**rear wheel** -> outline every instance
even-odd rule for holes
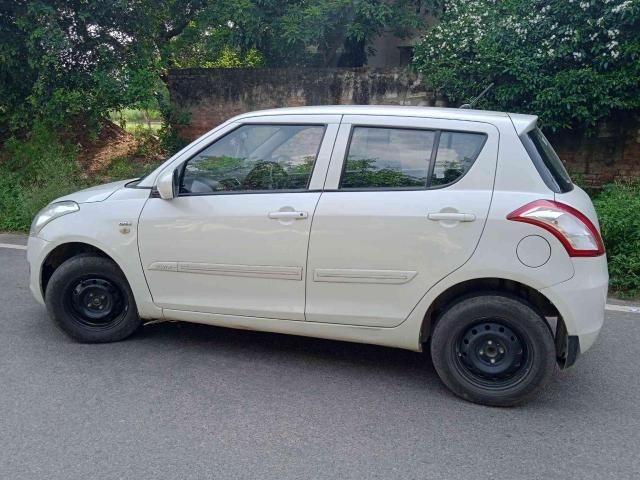
[[[498,294],[486,294],[468,298],[456,303],[444,312],[434,328],[431,340],[431,354],[434,366],[443,383],[457,395],[472,402],[496,406],[512,406],[526,401],[549,381],[555,370],[555,348],[552,335],[543,317],[522,300]]]
[[[79,255],[68,260],[55,270],[48,283],[45,295],[45,301],[49,314],[64,331],[78,341],[96,343],[122,340],[132,334],[139,326],[141,322],[138,316],[134,298],[127,281],[120,269],[110,259],[92,255]]]

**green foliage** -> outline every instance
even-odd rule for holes
[[[260,52],[254,48],[249,49],[246,54],[242,57],[240,55],[237,51],[227,47],[222,52],[221,57],[212,62],[204,64],[205,68],[256,68],[264,65],[264,58]]]
[[[144,125],[138,125],[132,132],[137,142],[137,146],[134,155],[136,157],[150,160],[164,156],[165,152],[162,143],[153,130],[148,128]]]
[[[209,28],[207,19],[199,18],[198,21],[190,22],[183,33],[171,41],[166,48],[167,66],[171,68],[257,68],[265,65],[265,59],[259,50],[253,47],[244,48],[240,45],[235,44],[226,25],[213,29]]]
[[[29,131],[36,120],[51,127],[62,129],[73,122],[81,125],[83,129],[96,128],[100,119],[106,115],[107,110],[144,103],[152,96],[159,77],[151,66],[152,57],[145,52],[146,41],[134,42],[128,32],[132,18],[126,13],[128,2],[117,0],[113,2],[87,2],[80,0],[63,1],[47,0],[17,0],[0,4],[0,89],[3,93],[0,97],[0,141],[14,133],[23,135]]]
[[[249,49],[245,55],[243,56],[236,50],[229,47],[225,47],[218,58],[212,61],[204,61],[201,66],[205,68],[256,68],[264,65],[264,58],[260,52],[254,48]]]
[[[604,1],[574,0],[447,0],[440,24],[429,30],[415,50],[414,67],[422,73],[428,86],[444,94],[455,104],[465,103],[478,94],[492,81],[495,85],[480,103],[479,107],[539,114],[549,129],[586,128],[616,110],[640,108],[640,0],[612,0]]]
[[[109,164],[108,168],[92,180],[96,183],[100,183],[141,177],[149,173],[163,162],[166,158],[166,153],[163,147],[161,140],[155,135],[154,131],[142,125],[138,125],[131,131],[137,142],[136,149],[131,156],[117,157],[112,159]]]
[[[163,124],[158,133],[160,142],[161,149],[168,154],[172,155],[188,145],[189,141],[181,136],[178,132],[175,126],[176,124],[169,120]],[[180,122],[181,125],[186,123]]]
[[[348,158],[347,169],[341,187],[344,188],[366,188],[389,187],[396,188],[422,186],[426,185],[426,178],[420,179],[406,175],[403,172],[386,168],[379,169],[375,164],[375,160],[367,159],[356,159]]]
[[[65,195],[85,186],[86,182],[80,178],[75,159],[76,155],[75,149],[64,144],[49,130],[38,123],[28,139],[22,140],[11,138],[7,141],[0,164],[0,230],[28,230],[32,219],[39,210],[55,198]]]
[[[341,63],[351,48],[365,49],[376,35],[389,29],[400,35],[407,35],[411,29],[423,25],[423,13],[433,12],[441,2],[437,0],[363,0],[355,2],[351,0],[240,0],[236,2],[201,2],[199,9],[193,9],[189,20],[182,23],[182,30],[165,45],[163,56],[166,60],[165,66],[173,68],[200,67],[215,63],[223,63],[217,68],[228,68],[223,58],[230,50],[240,57],[242,66],[266,65],[271,67],[294,66],[335,66]],[[254,59],[252,52],[259,53],[260,58]],[[361,61],[367,59],[364,55],[357,58]],[[232,68],[236,68],[236,61],[231,61]]]
[[[159,165],[160,161],[140,161],[127,157],[119,157],[112,160],[106,173],[106,177],[100,178],[100,180],[109,181],[115,181],[141,177],[149,173]]]
[[[629,295],[637,295],[640,291],[640,214],[640,183],[610,185],[593,201],[598,213],[602,234],[607,252],[610,278],[610,285],[612,289]]]
[[[268,59],[272,59],[278,64],[317,66],[361,66],[360,61],[366,61],[366,51],[372,52],[370,45],[374,38],[385,31],[392,31],[400,37],[409,35],[412,29],[424,27],[424,13],[433,13],[439,10],[440,0],[371,0],[355,2],[351,0],[315,0],[307,1],[289,2],[274,22],[271,36],[262,40],[266,45],[263,50]],[[361,55],[354,54],[353,49],[362,49]],[[349,64],[355,60],[356,64]]]

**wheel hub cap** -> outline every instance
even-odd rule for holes
[[[464,332],[458,343],[458,350],[457,354],[463,366],[473,374],[486,379],[495,380],[507,379],[513,376],[520,368],[524,362],[525,349],[519,336],[510,328],[495,322],[483,322],[473,326]]]
[[[119,290],[110,282],[104,279],[93,278],[80,281],[76,284],[71,293],[71,304],[73,308],[80,317],[87,322],[93,324],[106,324],[113,320],[122,310],[122,298]]]

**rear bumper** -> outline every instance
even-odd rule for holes
[[[594,343],[602,327],[604,322],[608,283],[606,256],[591,258],[574,258],[575,275],[566,281],[541,290],[544,295],[553,303],[558,310],[566,328],[565,366],[569,366],[574,363],[578,355],[587,351]]]

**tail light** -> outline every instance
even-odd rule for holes
[[[537,200],[518,209],[507,216],[508,220],[528,223],[545,229],[554,235],[564,245],[570,257],[594,257],[604,254],[604,245],[600,234],[592,222],[583,214],[571,206],[554,201],[544,200]]]

